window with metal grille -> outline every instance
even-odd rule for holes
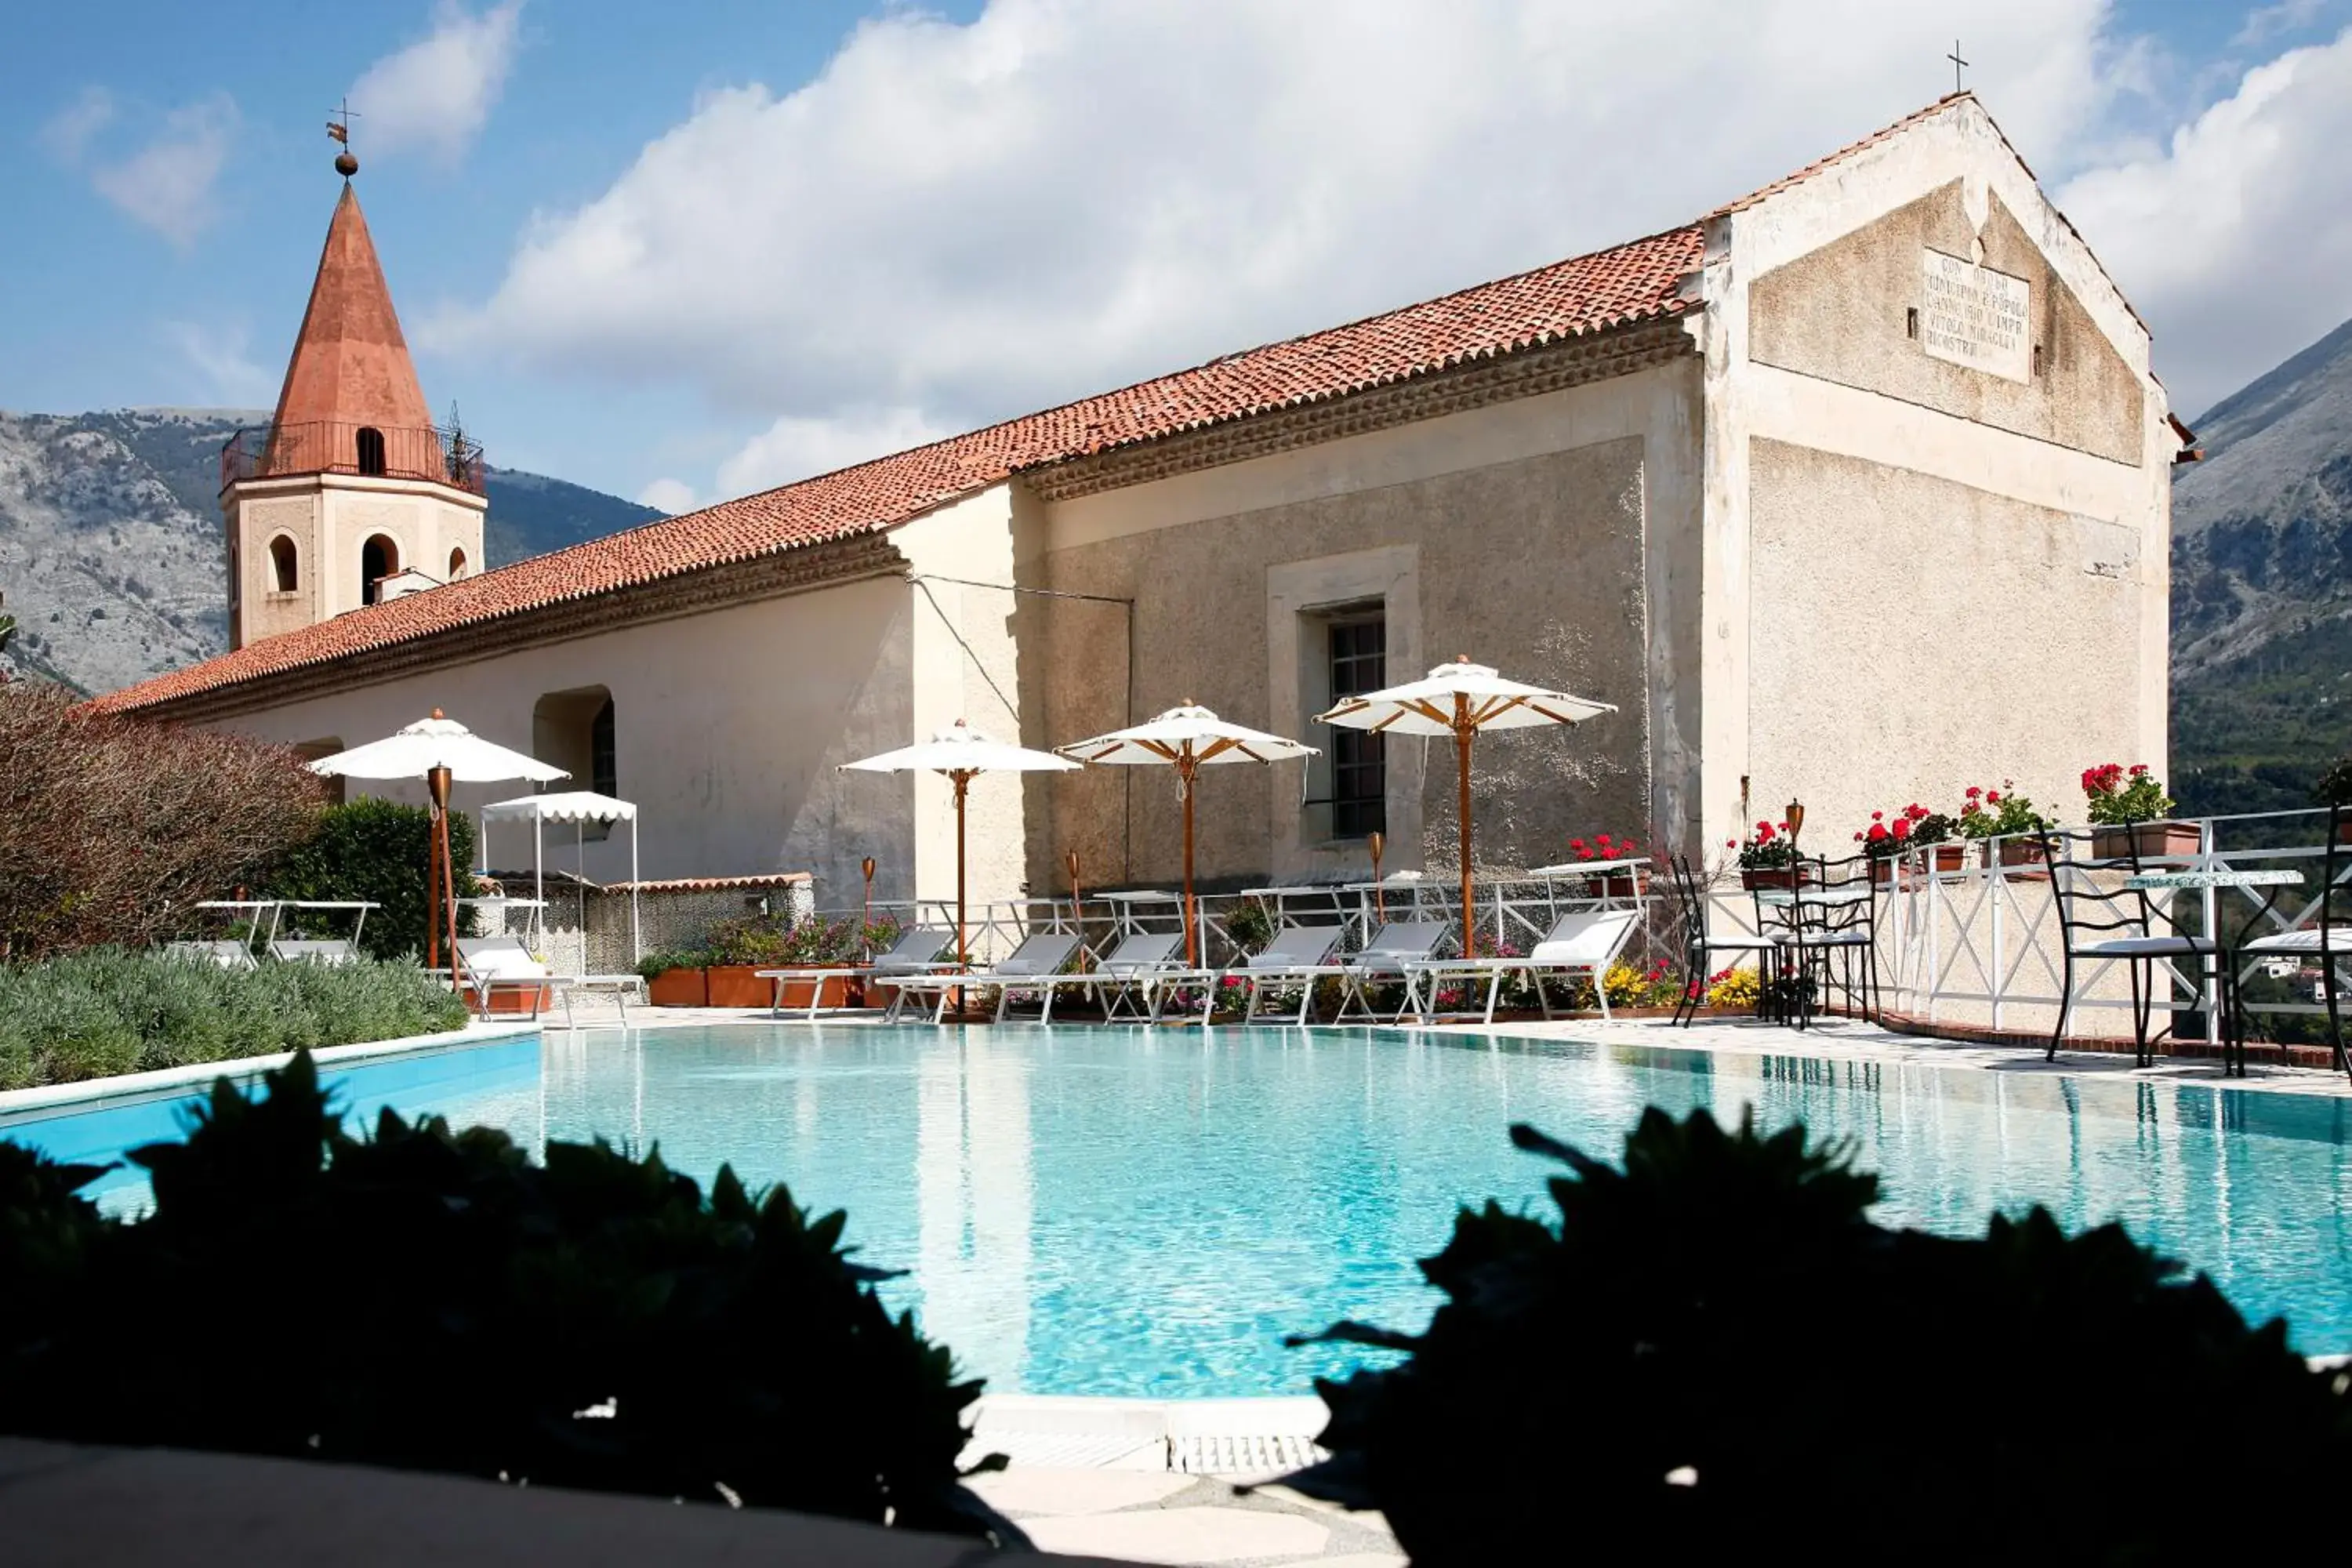
[[[1332,837],[1359,838],[1385,828],[1385,785],[1384,737],[1358,730],[1337,728],[1330,730],[1332,776]],[[1330,697],[1334,701],[1385,685],[1385,619],[1371,617],[1328,624]]]

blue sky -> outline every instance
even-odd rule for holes
[[[265,405],[272,399],[336,191],[326,111],[351,94],[361,192],[435,408],[457,402],[496,460],[684,507],[1675,224],[1872,129],[1948,89],[1950,19],[1958,16],[1975,86],[2158,332],[2158,366],[2189,415],[2352,314],[2352,40],[2345,0],[2249,6],[2155,0],[1981,0],[1968,8],[1823,0],[1682,5],[1671,46],[1640,9],[1592,1],[972,0],[917,9],[824,3],[383,0],[337,6],[131,1],[48,10],[0,57],[0,408],[58,411],[129,405]]]

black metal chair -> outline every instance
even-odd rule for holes
[[[2352,847],[2345,843],[2346,829],[2352,825],[2352,807],[2338,805],[2329,809],[2320,891],[2305,912],[2308,924],[2240,942],[2225,970],[2232,1038],[2239,1043],[2235,1070],[2242,1075],[2244,1035],[2239,971],[2247,960],[2277,957],[2318,959],[2335,1068],[2352,1074],[2343,1035],[2342,1017],[2345,979],[2338,963],[2352,966],[2352,888],[2343,885],[2352,870]]]
[[[1779,952],[1779,944],[1764,935],[1713,935],[1710,923],[1710,907],[1706,888],[1695,874],[1686,857],[1677,854],[1668,861],[1674,895],[1682,929],[1685,984],[1673,1021],[1677,1026],[1688,1028],[1704,999],[1714,953],[1754,956],[1766,982],[1771,980],[1769,970]]]
[[[1786,902],[1759,900],[1759,924],[1784,952],[1781,1016],[1800,1028],[1809,1028],[1825,993],[1833,985],[1844,997],[1847,1006],[1870,1022],[1880,1010],[1875,929],[1878,889],[1870,856],[1860,855],[1833,860],[1820,857],[1799,862],[1803,872],[1794,880]]]
[[[2169,986],[2160,984],[2160,972],[2182,958],[2196,961],[2200,982],[2221,980],[2216,944],[2209,935],[2178,932],[2166,910],[2149,891],[2126,887],[2126,880],[2144,870],[2136,834],[2124,833],[2125,855],[2105,858],[2074,854],[2076,846],[2090,847],[2100,829],[2052,829],[2039,832],[2061,926],[2063,960],[2061,1002],[2045,1058],[2053,1061],[2073,1014],[2079,962],[2124,963],[2130,976],[2136,1065],[2145,1068],[2153,1064],[2155,1046],[2172,1034],[2172,1008],[2167,1005],[2164,1026],[2150,1031],[2160,996],[2169,1002]]]

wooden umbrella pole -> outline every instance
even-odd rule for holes
[[[960,770],[951,773],[957,818],[957,835],[956,838],[958,963],[961,969],[969,969],[966,902],[966,851],[965,821],[967,794],[971,774],[967,772]]]
[[[436,808],[429,813],[427,853],[427,939],[426,954],[428,970],[439,967],[438,952],[440,924],[440,902],[439,883],[441,861],[438,847],[439,816]]]
[[[1454,730],[1458,763],[1459,854],[1463,955],[1465,959],[1475,955],[1475,916],[1472,850],[1471,751],[1475,731],[1469,719],[1467,695],[1457,693]]]
[[[457,988],[458,970],[454,878],[448,822],[451,773],[445,765],[427,770],[426,781],[433,809],[430,852],[433,867],[432,909],[428,919],[436,935],[446,927],[448,963],[454,989]],[[437,942],[428,938],[428,967],[438,967]]]
[[[1188,743],[1176,763],[1182,796],[1183,845],[1183,880],[1182,894],[1187,967],[1197,967],[1200,962],[1193,891],[1194,836],[1193,786],[1197,763]]]

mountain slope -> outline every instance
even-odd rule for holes
[[[234,430],[268,418],[257,411],[142,409],[67,416],[0,414],[0,591],[20,628],[8,656],[17,668],[92,691],[108,690],[222,651],[226,641],[224,527],[216,501],[219,448]],[[485,550],[493,566],[656,519],[654,510],[544,476],[494,469],[488,475]]]
[[[2307,805],[2309,783],[2325,761],[2352,750],[2352,321],[2221,402],[2195,424],[2209,458],[2179,472],[2173,490],[2173,753],[2183,807],[2219,811],[2282,809]]]

